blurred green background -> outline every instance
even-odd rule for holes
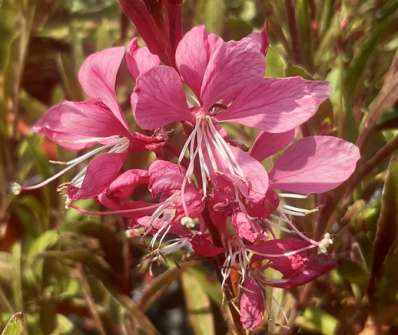
[[[83,96],[76,77],[79,66],[89,53],[115,45],[126,45],[136,31],[121,13],[116,0],[0,0],[0,330],[5,334],[196,334],[233,334],[233,328],[212,264],[203,261],[168,258],[164,264],[154,267],[155,277],[148,276],[144,257],[146,250],[139,241],[125,238],[123,221],[117,217],[95,218],[82,216],[72,210],[65,210],[63,198],[58,195],[54,184],[35,192],[14,196],[9,193],[12,181],[28,182],[50,176],[53,170],[47,159],[64,159],[71,156],[30,131],[30,126],[52,105],[64,99],[81,100]],[[309,78],[329,80],[332,87],[331,99],[322,105],[318,114],[302,127],[302,135],[327,134],[336,135],[356,143],[361,148],[362,158],[353,177],[338,189],[316,199],[309,199],[307,205],[321,204],[319,213],[295,221],[308,235],[320,238],[327,230],[335,234],[333,253],[338,261],[337,269],[314,282],[290,291],[267,289],[267,322],[257,334],[398,334],[398,245],[397,241],[398,209],[398,162],[394,155],[398,145],[398,0],[184,0],[183,21],[185,31],[195,24],[206,24],[208,30],[219,33],[226,39],[238,39],[263,25],[264,20],[268,20],[270,41],[267,59],[267,76],[284,76],[299,75]],[[121,83],[119,89],[121,105],[129,113],[128,93],[133,85],[123,74],[127,69],[123,66],[120,73]],[[248,143],[255,134],[239,128],[230,128]],[[85,201],[80,206],[93,207],[93,203]],[[157,0],[145,0],[149,5]]]

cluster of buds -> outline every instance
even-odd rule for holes
[[[295,140],[301,125],[315,114],[320,104],[329,97],[328,82],[304,79],[300,77],[264,78],[268,41],[266,29],[253,33],[238,41],[225,41],[215,34],[208,33],[204,26],[194,27],[183,36],[179,25],[180,1],[160,1],[160,10],[164,10],[162,22],[157,21],[144,1],[121,1],[122,7],[134,22],[147,46],[140,47],[136,38],[126,47],[110,48],[90,55],[81,66],[78,80],[89,99],[83,102],[65,101],[53,107],[34,125],[33,130],[44,135],[63,148],[85,153],[67,162],[53,162],[64,165],[63,169],[50,178],[36,185],[17,187],[20,192],[42,187],[72,169],[81,169],[69,182],[59,186],[67,199],[66,205],[91,215],[121,215],[128,223],[127,235],[145,237],[150,239],[151,254],[156,259],[182,249],[204,258],[216,258],[223,288],[233,272],[239,275],[238,294],[241,325],[247,329],[254,329],[261,324],[264,312],[264,286],[291,288],[308,282],[331,269],[335,264],[327,249],[333,242],[329,234],[317,241],[307,236],[296,227],[293,217],[309,215],[317,209],[298,208],[288,203],[292,200],[326,192],[338,186],[352,174],[359,158],[358,147],[333,136],[310,136]],[[143,131],[132,131],[117,101],[116,86],[118,69],[124,60],[135,84],[131,97],[131,106],[136,123]],[[227,121],[260,131],[249,149],[240,147],[222,126]],[[130,154],[139,151],[152,151],[156,159],[145,169],[125,169],[125,163]],[[75,204],[78,199],[94,199],[106,209],[98,212],[84,211]],[[138,199],[136,189],[143,186],[149,190],[151,200]],[[183,145],[173,147],[168,138],[172,127]],[[269,268],[280,273],[279,279],[267,278],[265,272]],[[261,163],[267,159],[275,162],[268,172]]]

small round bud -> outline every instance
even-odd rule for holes
[[[18,183],[17,182],[13,182],[13,184],[12,182],[9,188],[10,193],[13,195],[18,195],[20,194],[22,190],[22,186]]]

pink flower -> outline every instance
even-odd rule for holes
[[[253,278],[247,277],[242,286],[241,292],[239,310],[240,308],[240,320],[243,327],[248,330],[253,330],[259,327],[263,320],[265,306],[264,299],[264,293],[262,288]]]
[[[232,149],[220,126],[222,121],[231,121],[273,133],[285,132],[293,129],[310,118],[316,111],[320,103],[327,98],[329,89],[327,82],[305,80],[299,77],[275,79],[264,79],[264,54],[266,47],[260,33],[252,34],[239,41],[225,42],[215,34],[208,34],[203,26],[193,28],[183,37],[176,50],[176,59],[177,69],[153,62],[151,68],[145,67],[145,71],[139,74],[134,92],[131,98],[132,106],[138,125],[145,129],[156,129],[177,121],[181,121],[192,124],[192,130],[182,150],[179,161],[181,162],[187,152],[190,160],[183,185],[183,189],[194,173],[194,160],[199,161],[203,194],[207,195],[207,183],[218,173],[226,173],[245,182],[248,187],[253,187],[242,169],[243,165],[253,159],[237,148]],[[187,95],[184,91],[184,83],[192,90]],[[136,63],[140,62],[139,58],[132,55]],[[240,163],[237,156],[244,156]],[[264,196],[266,186],[262,191]]]
[[[253,263],[264,260],[264,267],[260,267],[260,271],[255,275],[258,281],[265,285],[284,288],[293,288],[304,284],[327,272],[336,265],[335,261],[329,256],[317,252],[317,246],[305,240],[296,238],[287,238],[283,239],[278,239],[263,241],[253,244],[250,248],[255,255],[252,259]],[[280,272],[284,276],[280,279],[268,279],[263,277],[263,272],[266,267],[270,267]],[[328,243],[328,235],[323,243]]]
[[[67,190],[69,201],[84,198],[92,198],[101,193],[117,176],[129,151],[156,150],[163,145],[165,139],[163,135],[157,135],[153,137],[130,131],[124,115],[118,106],[115,89],[117,73],[125,54],[125,49],[121,47],[102,50],[89,56],[82,65],[79,72],[79,81],[85,93],[91,99],[81,102],[65,101],[51,108],[33,127],[34,131],[44,134],[52,141],[69,150],[78,151],[84,149],[95,147],[86,153],[65,163],[59,163],[68,166],[48,179],[36,185],[24,187],[23,190],[30,190],[42,187],[83,162],[92,159],[71,181],[62,186]]]

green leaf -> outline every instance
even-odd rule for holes
[[[306,308],[302,316],[297,317],[295,323],[300,327],[306,330],[322,334],[323,335],[332,335],[336,334],[337,329],[338,325],[338,321],[333,316],[318,308]]]
[[[211,307],[209,298],[197,279],[192,273],[188,271],[182,274],[182,284],[186,303],[189,315],[189,319],[193,330],[195,335],[211,335],[215,334],[214,325],[214,321],[213,316],[211,312]]]
[[[4,335],[23,335],[24,333],[23,318],[23,313],[19,312],[13,315],[7,323],[1,334]]]
[[[212,0],[201,0],[197,2],[196,12],[196,16],[195,20],[197,24],[205,24],[208,31],[218,33],[222,33],[224,24],[225,12],[225,4],[224,0],[220,0],[216,1]]]
[[[297,20],[300,36],[300,40],[302,44],[304,59],[305,64],[308,69],[312,69],[313,65],[312,39],[311,24],[310,12],[308,0],[296,0],[296,14]]]
[[[338,271],[340,275],[351,283],[355,284],[361,287],[365,286],[368,280],[368,275],[364,269],[357,263],[353,262],[349,260],[346,260],[338,267]]]
[[[388,172],[383,192],[381,208],[377,224],[377,229],[375,241],[374,253],[371,274],[369,281],[368,290],[369,295],[371,296],[375,293],[377,280],[383,269],[384,261],[397,237],[398,227],[398,161],[396,157],[393,157],[390,161]]]
[[[33,242],[29,248],[27,255],[28,257],[33,259],[38,256],[57,242],[59,238],[59,236],[57,232],[52,230],[49,230],[44,233],[34,241]]]
[[[269,77],[281,77],[285,76],[285,73],[287,65],[285,60],[278,48],[271,46],[269,46],[267,53],[267,57],[266,76]]]

